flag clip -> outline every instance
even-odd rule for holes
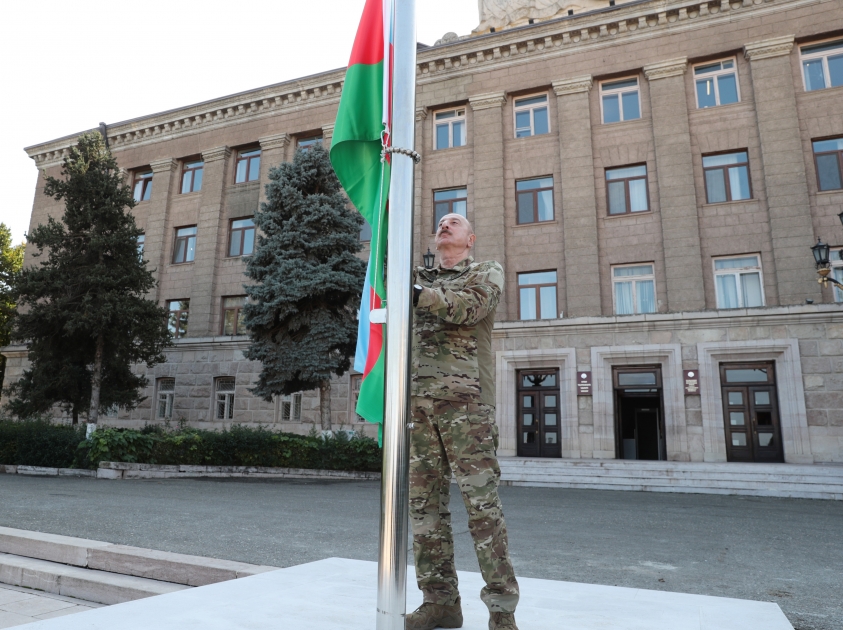
[[[380,309],[373,309],[370,313],[369,319],[370,323],[379,324],[386,324],[386,311],[385,307]]]

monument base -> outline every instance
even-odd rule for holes
[[[86,612],[27,625],[27,630],[370,630],[375,627],[376,585],[376,564],[372,562],[333,558],[249,577],[97,609]],[[517,613],[519,628],[524,630],[794,630],[780,609],[773,603],[527,578],[519,578],[522,596]],[[465,621],[464,630],[487,630],[488,613],[478,596],[484,582],[478,573],[461,572],[459,576]],[[411,566],[407,609],[412,610],[421,603],[421,595],[415,585]]]

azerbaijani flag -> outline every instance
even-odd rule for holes
[[[384,271],[387,225],[387,205],[391,167],[388,155],[382,160],[382,150],[390,144],[393,61],[393,21],[395,0],[366,0],[346,75],[333,135],[330,156],[334,169],[350,200],[372,228],[371,250],[359,315],[358,341],[354,366],[363,376],[356,412],[368,421],[382,424],[384,416],[384,361],[383,325],[370,322],[370,311],[380,308],[385,297]]]

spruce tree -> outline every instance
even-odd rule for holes
[[[292,162],[271,169],[266,189],[267,200],[254,217],[259,231],[256,250],[248,261],[246,275],[255,283],[244,286],[249,298],[243,314],[252,340],[245,357],[263,363],[259,380],[252,392],[268,401],[275,395],[287,395],[303,390],[319,388],[321,425],[323,430],[331,430],[331,376],[344,374],[350,367],[356,344],[358,306],[366,271],[366,264],[355,255],[361,248],[359,236],[363,218],[347,202],[326,151],[318,144],[307,151],[298,150]]]
[[[21,269],[23,264],[25,244],[12,245],[12,239],[11,230],[4,223],[0,223],[0,347],[10,344],[13,319],[15,312],[15,304],[12,297],[12,286],[15,276]],[[5,357],[0,354],[0,384],[3,383],[5,371]]]
[[[140,391],[149,381],[131,369],[139,362],[150,367],[165,360],[162,350],[172,342],[166,324],[166,311],[145,297],[155,288],[155,279],[138,252],[137,239],[142,234],[129,210],[136,205],[131,192],[99,133],[82,135],[63,163],[62,179],[48,176],[43,193],[66,205],[61,221],[49,216],[47,223],[37,226],[26,238],[36,249],[40,263],[24,268],[15,278],[13,294],[20,310],[15,322],[13,337],[27,343],[30,365],[19,382],[10,387],[12,411],[20,416],[47,410],[57,403],[73,413],[74,419],[86,411],[91,428],[95,428],[100,413],[113,405],[131,409],[143,399]]]

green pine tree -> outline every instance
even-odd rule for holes
[[[17,245],[12,245],[12,237],[10,228],[3,223],[0,223],[0,348],[9,344],[11,340],[11,333],[13,320],[15,313],[15,304],[11,293],[15,276],[21,269],[23,265],[25,242]],[[5,357],[0,354],[0,385],[3,381],[5,372]]]
[[[359,236],[363,218],[348,205],[326,151],[319,145],[307,151],[298,151],[291,163],[284,163],[270,171],[270,182],[266,187],[267,199],[254,218],[259,230],[257,249],[248,261],[246,274],[254,283],[245,287],[249,300],[244,310],[245,322],[252,340],[245,357],[263,363],[257,386],[251,392],[269,401],[275,395],[285,395],[316,388],[320,390],[320,413],[322,430],[331,430],[331,375],[341,376],[348,370],[355,351],[357,331],[357,310],[366,271],[366,264],[355,255],[361,248]]]
[[[15,278],[13,296],[21,309],[15,321],[13,337],[27,343],[30,366],[20,381],[10,387],[11,409],[18,416],[46,411],[58,403],[77,417],[87,411],[89,423],[95,429],[100,413],[113,405],[131,409],[143,399],[140,390],[148,384],[146,377],[133,373],[133,365],[143,363],[150,367],[165,360],[162,350],[172,342],[166,324],[166,311],[146,298],[157,284],[142,257],[138,255],[137,240],[142,233],[129,210],[136,204],[101,136],[97,133],[82,135],[63,163],[62,179],[47,177],[44,193],[66,205],[60,222],[51,217],[46,224],[37,226],[27,238],[43,261],[22,270]]]

